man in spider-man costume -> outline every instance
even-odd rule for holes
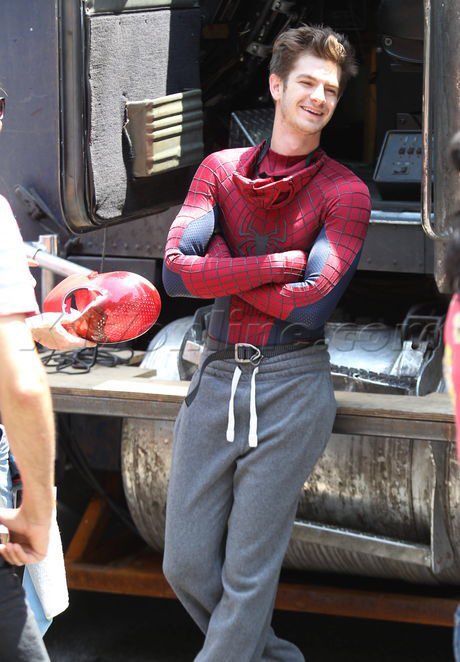
[[[164,570],[177,595],[206,636],[197,662],[299,661],[304,659],[298,647],[277,637],[270,626],[280,568],[289,541],[301,487],[324,449],[332,429],[335,409],[328,354],[324,342],[324,326],[357,267],[370,216],[368,189],[353,173],[327,156],[319,146],[321,131],[331,118],[348,79],[357,72],[348,40],[328,28],[304,26],[281,34],[275,43],[270,68],[270,90],[275,103],[275,118],[271,141],[254,148],[225,150],[208,156],[199,167],[184,204],[169,233],[164,262],[164,284],[169,295],[215,298],[208,328],[207,349],[176,422],[167,512]]]

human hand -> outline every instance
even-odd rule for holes
[[[300,281],[303,279],[307,263],[307,255],[304,251],[298,250],[290,250],[280,254],[284,260],[285,264],[285,268],[282,277],[273,282],[281,283],[291,283]]]
[[[0,508],[0,524],[2,524],[10,531],[10,541],[0,545],[0,555],[10,564],[19,566],[32,563],[36,563],[42,560],[47,554],[51,521],[51,512],[42,518],[38,519],[30,514],[24,506],[17,509]]]
[[[290,250],[285,252],[264,256],[272,259],[279,260],[283,267],[278,275],[274,275],[273,282],[279,284],[287,284],[302,281],[307,264],[308,256],[306,252],[299,250]],[[222,258],[231,257],[231,252],[224,238],[220,235],[214,235],[209,243],[206,255],[210,257]]]
[[[73,334],[66,330],[63,325],[75,321],[81,314],[77,311],[72,311],[69,313],[43,313],[26,319],[26,323],[30,330],[35,341],[52,350],[68,351],[72,350],[76,350],[88,347],[96,347],[95,343]]]
[[[289,250],[284,252],[275,254],[271,254],[272,257],[279,258],[283,261],[286,269],[286,273],[278,279],[282,282],[295,282],[303,277],[307,263],[307,253],[301,250]],[[231,251],[222,235],[217,234],[213,236],[209,243],[206,254],[209,257],[215,257],[219,258],[232,257]],[[270,257],[269,253],[266,257]]]

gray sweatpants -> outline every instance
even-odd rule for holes
[[[280,569],[290,536],[301,488],[324,449],[332,429],[336,408],[331,381],[328,351],[322,346],[314,346],[261,361],[256,379],[256,398],[258,437],[258,447],[248,447],[248,437],[252,365],[239,365],[242,372],[234,398],[235,438],[231,444],[226,439],[231,384],[236,364],[233,360],[212,362],[204,372],[196,398],[188,408],[184,402],[176,421],[172,465],[167,505],[164,573],[180,600],[206,636],[204,646],[195,660],[202,662],[299,662],[305,658],[296,646],[276,637],[270,626]],[[189,386],[192,391],[197,381],[197,373]]]

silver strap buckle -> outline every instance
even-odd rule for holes
[[[252,344],[246,343],[235,343],[235,352],[234,357],[236,362],[245,364],[250,363],[257,366],[262,358],[262,354],[260,349]]]

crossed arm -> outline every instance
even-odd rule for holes
[[[167,293],[173,296],[191,296],[209,299],[242,293],[268,284],[297,282],[302,277],[306,264],[305,254],[299,250],[295,250],[259,256],[241,257],[232,257],[230,253],[216,257],[208,251],[208,247],[218,225],[219,209],[217,195],[219,162],[212,153],[198,168],[185,201],[169,232],[165,252],[163,279]]]
[[[233,257],[224,237],[215,234],[218,210],[216,191],[216,181],[212,179],[213,170],[205,160],[198,171],[183,207],[172,227],[167,242],[164,267],[164,281],[167,292],[172,296],[195,296],[206,298],[235,295],[265,314],[278,319],[300,323],[311,329],[317,329],[325,323],[336,306],[357,268],[370,217],[370,203],[368,191],[363,183],[339,188],[326,206],[324,224],[308,254],[298,251],[246,258]]]
[[[324,325],[337,305],[357,268],[367,230],[370,213],[370,203],[367,191],[364,184],[361,191],[347,192],[335,198],[328,208],[325,222],[309,252],[305,271],[302,278],[293,283],[271,284],[240,293],[239,297],[260,311],[275,318],[295,323],[302,323],[306,328],[316,329]],[[227,258],[230,252],[223,238],[217,235],[210,244],[208,254]]]

